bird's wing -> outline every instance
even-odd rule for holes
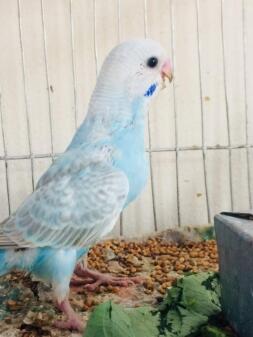
[[[2,224],[0,231],[0,248],[10,247],[13,243],[20,247],[41,247],[46,246],[57,247],[82,247],[94,243],[111,230],[124,205],[129,189],[128,180],[124,173],[111,167],[111,166],[99,163],[94,163],[74,174],[67,174],[55,179],[40,187],[29,197],[25,201],[18,209],[15,214]]]

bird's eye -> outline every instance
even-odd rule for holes
[[[151,68],[157,67],[155,66],[158,64],[158,60],[157,57],[150,57],[147,61],[147,66]]]

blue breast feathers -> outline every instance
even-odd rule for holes
[[[144,96],[148,97],[152,96],[155,91],[157,87],[157,84],[155,83],[153,84],[152,84],[146,92]]]

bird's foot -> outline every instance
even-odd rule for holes
[[[90,284],[94,283],[94,279],[88,278],[87,279],[81,278],[83,279],[79,278],[78,279],[75,275],[73,276],[72,277],[70,282],[70,286],[75,287],[85,286]]]
[[[78,280],[74,278],[72,279],[71,284],[74,285],[84,285],[85,289],[89,291],[93,291],[99,287],[100,285],[104,285],[119,286],[124,287],[131,286],[137,284],[141,284],[144,282],[144,278],[139,276],[133,277],[116,277],[108,274],[104,274],[96,271],[93,271],[87,268],[77,265],[74,272],[78,277],[82,278],[82,280]]]
[[[81,319],[75,312],[71,306],[68,299],[63,300],[56,303],[59,310],[66,314],[67,318],[67,320],[66,321],[62,321],[58,320],[54,322],[54,326],[60,329],[64,329],[75,330],[83,332],[84,328],[84,324]]]
[[[77,330],[78,331],[83,332],[84,330],[84,323],[80,320],[82,319],[77,316],[77,315],[75,316],[70,318],[66,321],[56,321],[54,322],[54,326],[59,329]]]

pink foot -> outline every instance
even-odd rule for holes
[[[126,287],[135,285],[136,284],[140,284],[144,281],[139,277],[114,277],[110,275],[106,274],[104,274],[96,281],[95,282],[90,284],[86,284],[84,287],[89,291],[93,291],[99,287],[101,285],[106,285]]]
[[[69,319],[66,321],[56,321],[54,322],[54,326],[60,329],[64,329],[75,330],[82,332],[83,332],[84,328],[84,324],[78,316],[76,316]]]
[[[144,278],[140,277],[141,276],[131,277],[115,277],[111,275],[107,274],[103,274],[95,271],[90,270],[87,268],[77,265],[74,272],[78,277],[84,278],[84,280],[78,280],[72,279],[71,283],[74,285],[84,285],[85,289],[90,290],[88,291],[93,291],[101,285],[105,285],[120,286],[124,287],[131,286],[137,284],[141,284],[144,282]]]
[[[84,279],[79,279],[81,278],[77,279],[74,275],[71,279],[70,284],[70,286],[78,287],[80,286],[84,286],[88,284],[92,284],[94,281],[94,280],[90,278]]]
[[[59,310],[66,314],[67,318],[67,321],[55,321],[54,324],[57,328],[62,329],[64,329],[77,330],[82,332],[84,329],[84,324],[81,319],[74,311],[70,304],[68,299],[66,299],[61,302],[57,302],[57,306]]]

